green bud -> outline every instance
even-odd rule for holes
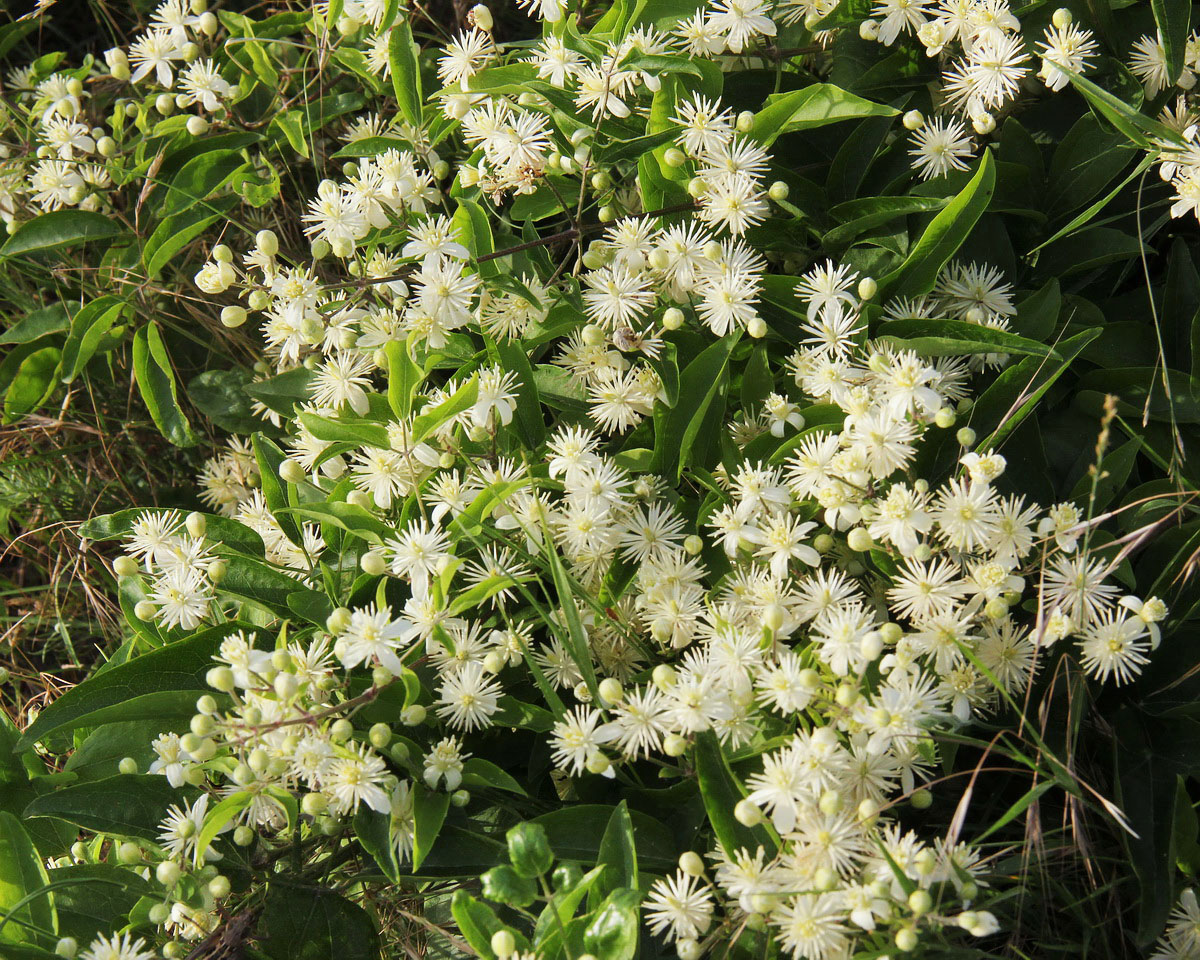
[[[373,747],[381,750],[388,746],[392,738],[392,732],[390,726],[386,723],[382,722],[378,722],[371,727],[368,734],[369,741]]]

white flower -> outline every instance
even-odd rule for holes
[[[119,936],[114,934],[111,938],[98,937],[79,956],[79,960],[156,960],[157,951],[149,949],[142,938],[133,939],[129,933]]]
[[[471,755],[462,752],[460,742],[455,737],[448,737],[438,742],[424,758],[424,780],[431,789],[436,789],[439,779],[443,780],[447,793],[457,790],[462,781],[463,763]]]
[[[945,175],[953,170],[965,170],[969,167],[965,161],[974,155],[975,147],[962,122],[939,117],[928,121],[910,136],[912,147],[909,151],[915,171],[925,180]]]
[[[444,676],[437,700],[437,714],[444,719],[455,729],[467,732],[492,726],[491,716],[499,709],[499,701],[502,691],[498,683],[488,677],[479,662],[471,662],[454,672]]]
[[[643,905],[646,915],[646,921],[652,933],[661,934],[665,931],[668,939],[695,939],[706,934],[711,924],[713,909],[712,889],[700,877],[690,876],[680,871],[671,877],[658,880],[653,884]]]
[[[337,639],[335,646],[335,653],[342,664],[351,668],[365,662],[378,663],[397,676],[404,671],[401,655],[406,645],[416,637],[418,630],[416,626],[404,618],[392,618],[391,608],[386,606],[379,610],[373,604],[354,610],[351,614],[349,624]]]
[[[330,809],[337,814],[343,816],[353,815],[361,802],[377,812],[389,814],[391,810],[390,792],[383,787],[391,778],[382,759],[362,744],[349,747],[344,755],[336,755],[328,761],[322,779],[322,789],[330,797]]]

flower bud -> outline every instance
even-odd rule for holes
[[[506,929],[496,931],[492,936],[490,943],[492,950],[500,960],[504,960],[511,955],[516,952],[516,946],[515,939],[512,933]]]
[[[933,906],[932,898],[928,891],[923,889],[919,889],[912,892],[908,898],[908,905],[913,914],[919,916],[929,912]]]
[[[787,199],[791,190],[785,181],[774,181],[771,185],[768,191],[769,198],[778,203]]]
[[[866,528],[862,527],[855,527],[849,533],[847,537],[847,545],[852,551],[859,552],[866,552],[873,548],[875,544],[870,534]]]
[[[959,429],[956,435],[957,442],[964,448],[969,449],[976,443],[977,437],[976,433],[971,427],[964,427]]]
[[[465,789],[459,789],[452,793],[450,797],[450,801],[452,805],[458,808],[466,807],[470,800],[470,792]]]
[[[879,35],[879,25],[874,19],[868,19],[861,22],[859,26],[859,34],[861,39],[869,41],[874,41],[878,39]]]
[[[679,861],[679,868],[685,875],[693,877],[699,877],[704,874],[705,868],[703,860],[698,854],[693,851],[687,851],[680,856]]]
[[[755,116],[753,112],[749,111],[741,111],[736,118],[736,128],[739,133],[749,133],[754,124]]]
[[[135,758],[127,756],[121,759],[118,765],[118,769],[119,773],[127,775],[136,774],[138,771],[138,764]]]
[[[254,841],[254,833],[252,829],[245,825],[239,825],[234,831],[232,840],[235,844],[243,847],[248,846]]]
[[[1052,17],[1052,23],[1057,29],[1062,30],[1069,26],[1073,21],[1073,15],[1069,9],[1064,7],[1056,9]]]
[[[753,338],[760,339],[766,335],[768,329],[764,320],[758,316],[754,316],[746,324],[747,333]]]
[[[221,666],[209,669],[206,674],[206,683],[218,691],[228,693],[233,691],[236,686],[234,675],[229,667]]]
[[[186,123],[186,129],[189,134],[195,137],[202,136],[208,132],[210,124],[205,118],[198,116],[191,116]]]
[[[304,482],[307,478],[307,474],[302,465],[291,459],[286,459],[282,461],[279,470],[279,475],[286,483],[297,484]]]
[[[664,739],[664,751],[668,756],[675,757],[682,756],[686,751],[689,745],[687,739],[680,735],[675,733],[670,733]]]
[[[373,551],[369,551],[361,556],[360,565],[365,573],[371,576],[380,576],[386,571],[386,563],[383,557],[379,552]]]
[[[878,291],[878,284],[876,280],[871,277],[867,276],[861,279],[858,284],[857,290],[859,298],[864,301],[868,301],[874,298]]]
[[[207,528],[207,521],[205,515],[199,512],[193,511],[187,515],[185,522],[185,526],[189,534],[196,539],[202,539],[205,535]]]
[[[165,903],[156,903],[148,910],[148,918],[154,925],[162,925],[170,918],[170,907]]]
[[[675,147],[670,147],[664,153],[663,158],[665,163],[672,168],[677,168],[683,166],[687,161],[687,156],[679,149]]]
[[[483,4],[477,4],[469,11],[469,19],[481,32],[490,33],[494,24],[493,16],[488,7]]]
[[[113,563],[113,568],[118,577],[127,577],[136,575],[139,571],[139,564],[135,557],[124,555],[115,559]]]
[[[903,927],[896,932],[894,939],[895,944],[898,950],[905,953],[910,952],[915,949],[918,943],[918,936],[914,929],[907,927]]]
[[[326,630],[333,634],[337,634],[346,630],[349,626],[351,622],[352,614],[350,610],[343,606],[335,609],[326,619],[325,624]]]
[[[677,330],[683,325],[685,318],[683,311],[676,307],[670,307],[663,313],[661,322],[663,327],[667,330]]]
[[[157,612],[157,608],[154,603],[148,600],[141,600],[136,603],[134,607],[134,614],[136,618],[144,622],[148,622],[154,619]]]
[[[734,811],[735,818],[744,826],[751,828],[761,823],[763,816],[761,809],[754,803],[748,799],[742,799],[736,805]]]
[[[131,865],[142,861],[142,853],[141,849],[137,844],[130,842],[122,842],[117,847],[116,854],[119,862],[126,865]]]
[[[231,887],[228,877],[222,875],[218,875],[209,880],[208,887],[209,892],[214,898],[219,899],[223,898],[229,894]]]
[[[382,722],[378,722],[372,726],[368,732],[368,738],[372,746],[380,750],[386,748],[389,744],[392,738],[392,732],[390,726],[386,723]]]
[[[659,664],[652,670],[652,682],[661,690],[665,690],[673,686],[676,681],[675,670],[668,664]]]
[[[329,735],[334,742],[341,743],[349,740],[353,733],[353,726],[351,722],[344,718],[339,718],[329,727]]]
[[[427,713],[426,709],[423,705],[417,704],[412,704],[404,709],[401,713],[401,722],[407,726],[417,726],[421,724],[425,721]]]
[[[155,871],[156,879],[165,887],[169,888],[175,885],[179,878],[182,871],[178,864],[171,860],[167,860],[158,864]]]
[[[922,113],[916,109],[907,111],[903,116],[902,121],[904,127],[910,131],[916,131],[925,125],[925,119]]]
[[[922,788],[914,792],[910,799],[911,805],[916,809],[921,810],[928,809],[932,804],[932,794],[928,789]]]
[[[598,688],[601,699],[610,705],[621,702],[624,698],[624,692],[620,681],[610,677],[601,681]]]
[[[694,938],[680,938],[676,944],[676,952],[679,960],[699,960],[703,952],[700,943]]]
[[[611,766],[611,761],[604,754],[597,751],[587,758],[586,765],[586,769],[591,773],[597,775],[602,775],[608,772]]]
[[[317,792],[312,792],[304,795],[301,802],[301,809],[304,814],[314,817],[318,816],[326,811],[328,807],[328,799],[324,794]]]
[[[66,960],[73,960],[78,951],[78,944],[75,938],[71,937],[62,937],[56,943],[54,953]]]

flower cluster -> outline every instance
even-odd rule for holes
[[[313,850],[326,838],[361,840],[385,873],[424,860],[418,820],[450,806],[478,814],[478,794],[524,792],[490,757],[501,730],[532,732],[561,802],[657,777],[689,790],[716,756],[733,800],[714,812],[676,873],[649,882],[641,916],[685,960],[696,960],[749,928],[800,960],[914,949],[928,935],[996,933],[996,877],[969,836],[921,836],[897,814],[899,800],[926,801],[945,739],[1020,702],[1053,650],[1099,682],[1131,683],[1160,643],[1165,602],[1131,595],[1115,581],[1120,559],[1081,503],[1036,504],[1013,483],[998,434],[977,435],[974,401],[1010,360],[1017,295],[999,266],[943,253],[920,283],[901,287],[908,259],[810,256],[763,227],[782,212],[798,230],[810,226],[788,198],[798,178],[770,153],[791,120],[732,110],[720,94],[722,70],[756,56],[783,31],[814,31],[814,65],[829,55],[839,5],[829,0],[716,0],[677,22],[579,33],[564,0],[530,0],[547,29],[539,40],[507,49],[481,6],[424,71],[443,85],[416,118],[361,111],[312,139],[351,161],[312,180],[299,206],[208,243],[188,293],[256,354],[248,391],[262,432],[231,439],[203,465],[195,486],[208,513],[145,509],[115,515],[125,552],[113,564],[140,636],[212,658],[191,724],[156,736],[148,769],[182,792],[151,840],[117,845],[116,858],[153,874],[166,891],[145,919],[177,941],[200,941],[218,927],[232,885],[220,868],[231,847]],[[33,174],[0,174],[0,215],[13,224],[31,208],[105,210],[103,157],[115,155],[125,121],[167,134],[236,124],[242,62],[213,43],[224,22],[198,4],[165,0],[142,35],[105,55],[109,72],[10,77],[39,147]],[[853,31],[889,47],[913,38],[942,71],[930,118],[911,109],[894,144],[905,178],[963,174],[1026,91],[1060,91],[1098,62],[1098,41],[1066,11],[1055,12],[1034,45],[1004,0],[879,0]],[[348,0],[318,6],[309,27],[370,82],[421,68],[399,4]],[[1162,121],[1161,171],[1180,195],[1172,214],[1200,209],[1199,125],[1185,100]],[[1182,75],[1169,84],[1162,42],[1143,37],[1129,65],[1150,95],[1195,83],[1195,40]],[[89,123],[84,79],[131,85],[147,103],[121,105],[106,129]],[[145,960],[143,940],[99,938],[82,957]],[[978,336],[929,348],[912,330],[927,322]],[[1191,949],[1187,896],[1163,951]]]

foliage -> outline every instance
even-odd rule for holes
[[[1197,901],[1180,887],[1200,866],[1193,788],[1200,761],[1196,722],[1197,514],[1200,157],[1190,93],[1200,69],[1191,3],[795,0],[646,0],[471,10],[458,25],[392,0],[273,4],[244,13],[170,1],[144,13],[117,47],[68,55],[35,46],[51,8],[0,28],[10,60],[0,169],[3,416],[23,437],[86,402],[98,437],[181,468],[104,501],[90,471],[78,494],[105,505],[55,513],[110,563],[123,641],[65,693],[31,695],[50,664],[17,667],[0,744],[0,951],[15,957],[180,957],[361,958],[421,951],[495,958],[747,957],[1137,955],[1196,956]],[[0,507],[31,530],[45,501],[21,490],[66,483],[67,467],[40,482],[22,470],[0,472]]]

